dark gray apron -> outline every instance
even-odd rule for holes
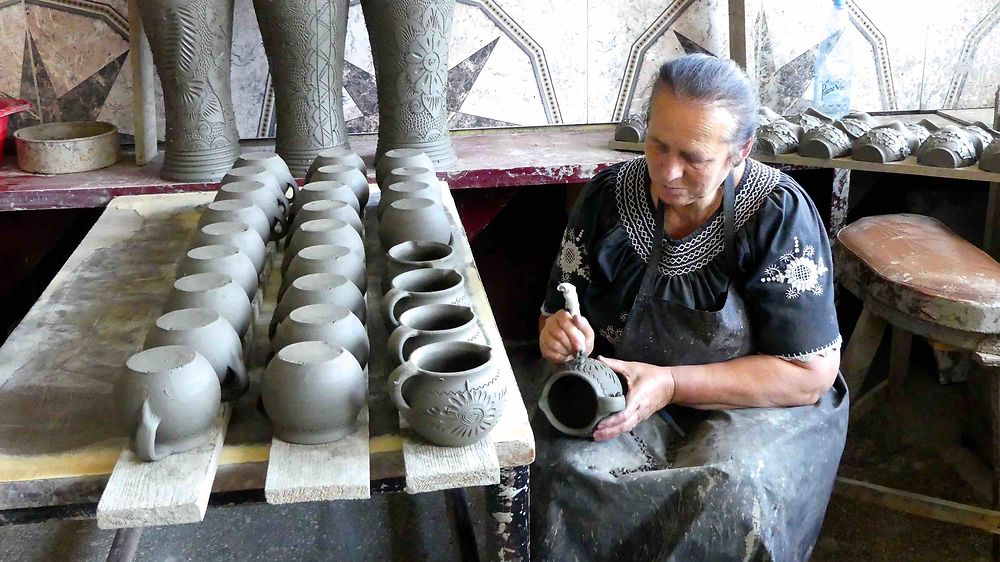
[[[756,408],[704,411],[672,405],[639,424],[634,430],[608,442],[587,441],[558,434],[539,414],[534,424],[539,456],[532,466],[532,553],[537,560],[668,560],[691,561],[757,560],[799,561],[809,557],[822,523],[846,437],[848,406],[846,385],[839,375],[832,389],[815,405],[787,408]],[[746,307],[731,281],[719,310],[699,311],[654,297],[652,292],[662,249],[664,210],[658,207],[653,250],[616,354],[621,359],[664,366],[721,362],[751,353],[753,347]],[[736,268],[733,175],[726,179],[723,196],[726,268],[732,280]]]

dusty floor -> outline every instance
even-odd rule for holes
[[[415,496],[396,494],[365,502],[314,504],[280,507],[258,505],[212,508],[201,524],[149,529],[142,536],[137,559],[142,561],[265,560],[458,560],[459,554],[444,497],[440,493]],[[985,464],[960,443],[958,413],[963,410],[962,385],[942,386],[920,361],[915,360],[904,398],[885,411],[875,413],[859,421],[850,438],[841,471],[843,475],[961,501],[972,501],[988,507],[990,473]],[[990,539],[987,533],[901,514],[834,496],[831,502],[826,523],[814,556],[815,561],[973,561],[989,559]],[[67,521],[0,528],[0,561],[104,560],[114,533],[98,530],[93,521]],[[537,354],[531,346],[511,346],[509,352],[528,401],[538,392],[529,375],[537,370]],[[484,527],[481,489],[468,494],[478,533]]]

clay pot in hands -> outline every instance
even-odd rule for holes
[[[229,323],[214,310],[203,308],[192,308],[172,311],[159,317],[145,339],[143,349],[169,345],[184,345],[199,353],[211,363],[222,389],[222,400],[231,401],[243,395],[249,387],[249,378],[243,358],[242,343],[239,336]]]
[[[269,329],[269,336],[273,338],[278,324],[286,318],[292,310],[308,305],[325,303],[339,306],[349,309],[363,324],[366,320],[366,309],[365,300],[359,289],[346,277],[331,273],[317,273],[303,276],[294,280],[275,308]]]
[[[454,304],[468,306],[469,302],[463,277],[458,271],[451,269],[418,269],[397,275],[391,282],[391,289],[384,295],[382,303],[387,322],[393,328],[399,327],[399,314],[416,307],[427,304]]]
[[[385,179],[393,169],[401,167],[420,167],[434,170],[435,168],[431,159],[422,149],[408,148],[397,148],[386,151],[379,159],[376,165],[376,182],[380,187],[385,185]]]
[[[285,319],[279,323],[272,341],[272,352],[276,353],[286,346],[301,341],[324,341],[347,348],[363,368],[368,364],[370,346],[366,328],[362,322],[348,309],[337,305],[321,304],[308,305],[292,310]]]
[[[315,444],[328,443],[344,438],[355,431],[359,414],[367,398],[367,378],[354,356],[346,348],[323,341],[305,341],[282,347],[268,365],[261,378],[261,395],[264,410],[274,426],[274,435],[283,441],[302,444]]]
[[[349,279],[359,290],[364,295],[367,291],[367,274],[363,256],[344,246],[323,244],[304,248],[298,252],[283,275],[281,285],[279,289],[278,298],[280,300],[291,283],[297,278],[314,273],[336,273]]]
[[[320,152],[310,166],[305,177],[307,183],[311,181],[312,174],[319,168],[326,165],[341,164],[350,165],[356,167],[363,175],[367,176],[367,168],[363,159],[349,148],[343,147],[341,148],[327,149]]]
[[[244,290],[237,285],[229,275],[214,272],[188,275],[176,280],[163,308],[163,313],[190,308],[206,308],[216,311],[226,320],[241,337],[248,331],[252,318],[252,312],[250,302]]]
[[[354,166],[342,164],[333,164],[319,167],[311,177],[311,182],[322,181],[338,181],[348,185],[358,200],[362,214],[369,200],[370,190],[367,177]]]
[[[441,188],[439,183],[435,179],[433,182],[423,181],[404,181],[391,184],[382,190],[381,196],[377,208],[377,216],[380,221],[385,212],[393,202],[403,199],[418,198],[422,198],[429,199],[441,204]]]
[[[379,223],[379,238],[383,249],[390,248],[403,242],[414,240],[425,240],[450,244],[452,237],[451,226],[447,213],[442,205],[430,199],[421,198],[400,199],[390,204]]]
[[[281,206],[287,212],[291,205],[290,200],[281,183],[268,169],[260,165],[249,165],[230,169],[221,180],[220,185],[241,181],[257,181],[263,183],[273,190],[279,199],[281,199]]]
[[[214,201],[203,211],[198,224],[199,229],[208,224],[220,222],[242,222],[250,226],[265,242],[272,237],[272,227],[276,222],[273,217],[269,217],[263,210],[248,199],[223,199]]]
[[[506,388],[499,380],[490,347],[474,343],[449,341],[431,343],[413,351],[408,361],[395,369],[389,377],[387,390],[397,408],[413,430],[433,444],[445,446],[465,446],[478,442],[490,432],[502,416],[506,395]]]
[[[250,202],[261,210],[268,218],[271,232],[261,237],[264,242],[280,236],[276,233],[287,232],[288,205],[269,187],[262,182],[256,181],[239,181],[220,185],[219,189],[216,195],[216,201],[237,200],[242,200]]]
[[[266,257],[266,249],[259,235],[245,223],[228,221],[206,225],[198,229],[191,247],[210,245],[232,245],[249,257],[259,275],[263,271]]]
[[[771,155],[777,155],[795,152],[804,133],[803,127],[785,120],[778,120],[773,122],[763,124],[757,129],[754,151],[760,154]]]
[[[299,186],[285,162],[278,154],[267,152],[242,153],[233,165],[234,168],[257,166],[265,168],[274,178],[281,187],[281,191],[286,194],[291,193],[291,197],[292,201],[299,190]]]
[[[983,148],[982,137],[967,128],[959,128],[952,125],[948,125],[933,132],[920,146],[917,153],[918,163],[930,166],[946,168],[955,168],[969,166],[975,163]]]
[[[300,228],[303,223],[313,220],[330,218],[342,220],[348,223],[363,237],[364,233],[363,223],[355,210],[346,202],[338,200],[318,200],[309,202],[298,208],[289,231],[291,235]]]
[[[228,275],[246,292],[248,298],[252,301],[256,294],[259,279],[252,261],[242,252],[234,246],[222,244],[196,247],[188,251],[182,259],[177,268],[177,276],[181,277],[198,273],[216,272]]]
[[[355,252],[364,260],[365,254],[364,241],[354,228],[346,222],[338,219],[318,219],[303,223],[292,235],[286,248],[282,263],[282,272],[286,271],[293,258],[303,249],[311,246],[324,245],[337,245],[347,247],[350,251]]]
[[[145,461],[156,461],[172,454],[186,452],[209,442],[215,434],[221,392],[217,375],[210,362],[188,346],[172,345],[147,349],[130,356],[124,370],[114,386],[115,401],[121,418],[132,440],[136,456]]]
[[[428,344],[441,341],[465,341],[486,344],[485,337],[480,329],[474,313],[468,306],[445,304],[427,304],[410,309],[399,315],[400,325],[391,334],[387,342],[388,362],[392,369],[408,360],[413,350]]]
[[[385,270],[382,284],[385,290],[391,289],[391,282],[397,275],[409,271],[426,268],[449,269],[458,269],[459,265],[453,247],[445,243],[418,240],[400,243],[388,249]]]
[[[298,201],[294,210],[295,212],[305,204],[312,201],[327,200],[338,200],[349,204],[359,217],[362,216],[360,203],[357,197],[348,185],[339,181],[329,180],[327,181],[317,181],[308,183],[303,186],[300,192]]]

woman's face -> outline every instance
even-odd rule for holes
[[[653,201],[658,199],[669,206],[685,206],[694,204],[705,208],[715,202],[721,185],[731,169],[729,140],[735,126],[733,114],[727,109],[675,96],[670,88],[662,88],[652,99],[644,149],[650,173]]]

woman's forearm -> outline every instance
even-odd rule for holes
[[[714,364],[669,367],[674,381],[674,393],[671,402],[701,409],[720,409],[742,407],[762,407],[795,406],[815,403],[831,386],[839,368],[839,358],[835,352],[831,357],[819,357],[806,364],[787,361],[771,355],[750,355]]]

